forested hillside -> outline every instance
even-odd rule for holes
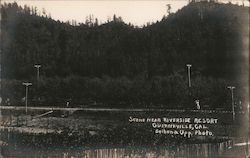
[[[37,14],[36,8],[28,7],[21,8],[16,3],[3,5],[2,10],[2,69],[3,87],[5,98],[12,98],[17,105],[24,94],[21,81],[30,81],[34,82],[31,95],[35,104],[42,103],[47,104],[54,103],[63,104],[68,98],[72,103],[79,104],[94,102],[118,104],[118,103],[131,104],[155,105],[162,104],[169,106],[192,106],[193,99],[200,99],[203,104],[207,104],[211,107],[227,106],[230,98],[226,86],[231,83],[239,86],[238,94],[245,93],[241,79],[247,62],[244,39],[248,36],[248,7],[239,6],[231,4],[220,4],[213,2],[193,2],[176,12],[163,17],[161,21],[139,28],[123,22],[121,17],[114,15],[113,19],[104,24],[98,24],[98,19],[88,18],[86,22],[78,25],[56,21],[44,13],[43,16]],[[192,88],[187,88],[187,63],[192,64]],[[40,82],[36,82],[36,70],[33,64],[42,64]],[[239,94],[238,99],[245,100]]]

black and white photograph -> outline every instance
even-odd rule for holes
[[[0,158],[250,158],[249,65],[249,0],[244,0],[0,0]]]

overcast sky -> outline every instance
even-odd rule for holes
[[[188,0],[127,0],[98,0],[100,1],[92,0],[33,0],[16,0],[17,3],[22,6],[26,5],[31,6],[36,6],[41,13],[43,8],[46,10],[47,14],[50,13],[51,17],[56,20],[65,21],[70,20],[68,21],[75,20],[78,22],[85,22],[86,17],[91,14],[96,18],[102,23],[107,21],[108,17],[112,18],[114,14],[121,16],[123,20],[127,23],[131,23],[135,25],[140,26],[149,22],[156,22],[157,20],[161,20],[163,16],[167,14],[166,11],[166,4],[171,4],[171,11],[175,12],[179,9],[188,4]],[[238,3],[240,6],[243,2],[247,6],[249,6],[249,2],[246,0],[218,0],[226,3],[230,1],[233,3]],[[13,2],[13,0],[3,0],[3,2]]]

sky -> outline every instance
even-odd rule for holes
[[[79,23],[84,23],[87,16],[92,15],[99,20],[100,23],[105,23],[108,18],[112,18],[114,14],[122,17],[123,21],[127,23],[131,23],[137,26],[141,26],[149,22],[151,23],[153,22],[160,21],[164,15],[167,15],[167,9],[166,5],[171,3],[171,12],[175,12],[179,9],[188,4],[188,0],[3,0],[3,2],[11,2],[15,1],[22,6],[26,5],[31,6],[36,6],[41,13],[44,7],[48,15],[49,13],[53,19],[62,21],[66,22],[67,21],[75,20]],[[218,0],[225,3],[229,1],[233,3],[237,3],[241,5],[243,1],[245,6],[249,6],[248,0]]]

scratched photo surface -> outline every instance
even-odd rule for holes
[[[0,38],[0,157],[7,158],[160,158],[241,158],[250,157],[249,120],[249,1],[245,0],[102,0],[95,1],[81,0],[72,1],[68,0],[1,0],[0,5]]]

